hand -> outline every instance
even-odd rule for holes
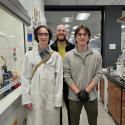
[[[25,104],[24,107],[29,110],[32,110],[32,104],[30,102],[29,104]]]
[[[89,94],[85,89],[83,90],[78,93],[77,94],[78,99],[82,102],[84,102],[88,101],[89,97]]]

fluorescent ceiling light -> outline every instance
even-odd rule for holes
[[[121,25],[122,30],[124,27],[125,29],[125,25]]]
[[[74,30],[79,26],[73,26],[73,30]]]
[[[70,28],[66,28],[67,31],[70,31]]]
[[[68,31],[66,32],[70,32],[70,29],[69,28],[65,29]]]
[[[67,28],[70,28],[70,25],[69,24],[65,24],[66,29]]]
[[[93,38],[88,41],[94,41],[96,39]]]
[[[70,33],[74,35],[75,32],[73,31]]]
[[[101,38],[98,36],[94,36],[95,39]]]
[[[101,38],[98,36],[94,36],[95,39]]]
[[[62,21],[67,23],[72,22],[73,18],[71,17],[64,17],[63,16]]]
[[[98,34],[96,35],[100,37],[101,36],[99,32]]]
[[[70,35],[70,38],[74,38],[74,35]]]
[[[91,13],[78,13],[77,16],[76,20],[87,20]]]

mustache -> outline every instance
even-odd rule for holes
[[[63,36],[66,40],[66,36],[65,35],[58,35],[57,38],[60,39],[60,36]]]
[[[57,40],[61,42],[65,41],[66,40],[66,36],[65,36],[62,38],[57,37]]]

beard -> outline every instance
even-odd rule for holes
[[[61,36],[57,36],[57,41],[62,42],[66,41],[66,36],[60,37]]]

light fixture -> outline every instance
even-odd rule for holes
[[[70,25],[69,24],[65,24],[66,29],[67,28],[70,28]]]
[[[66,23],[72,22],[73,18],[71,17],[64,17],[63,16],[62,21]]]
[[[94,36],[95,39],[101,38],[98,36]]]
[[[70,33],[74,35],[75,32],[73,31]]]
[[[94,41],[96,39],[92,38],[88,41]]]
[[[73,30],[74,30],[79,26],[73,26]]]
[[[121,28],[124,29],[125,27],[125,25],[121,25]]]
[[[100,37],[101,36],[99,32],[98,34],[96,35]]]
[[[73,36],[71,33],[70,38],[74,38],[74,34]]]
[[[77,20],[87,20],[89,17],[91,13],[78,13],[76,19]]]
[[[66,28],[67,32],[70,32],[70,28]]]

